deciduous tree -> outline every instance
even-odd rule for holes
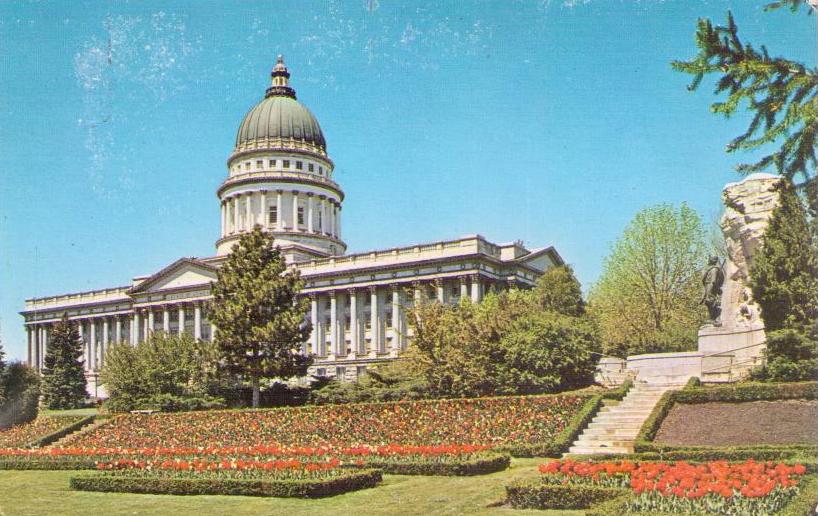
[[[599,324],[604,348],[607,353],[617,356],[639,353],[686,350],[695,347],[697,330],[706,316],[701,305],[701,272],[706,261],[708,248],[702,223],[695,211],[683,204],[677,209],[669,205],[660,205],[641,210],[628,225],[605,259],[601,276],[590,292],[590,309]]]

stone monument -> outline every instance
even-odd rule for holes
[[[764,326],[758,305],[754,302],[750,285],[750,272],[753,260],[763,242],[763,236],[773,209],[777,206],[778,196],[774,186],[781,180],[781,176],[759,173],[751,175],[739,182],[727,184],[723,191],[725,211],[720,221],[720,226],[724,236],[727,256],[724,265],[719,308],[720,316],[703,326],[698,332],[698,349],[703,354],[702,375],[704,380],[708,373],[721,374],[728,367],[734,375],[737,369],[747,371],[756,365],[762,355],[765,339]]]

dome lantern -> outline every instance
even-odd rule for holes
[[[296,99],[295,91],[289,86],[288,82],[290,74],[284,62],[283,55],[279,54],[277,57],[277,62],[271,73],[271,86],[266,91],[265,97],[278,96],[285,96]]]

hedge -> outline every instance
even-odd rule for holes
[[[638,461],[675,461],[682,460],[694,462],[706,462],[719,460],[734,461],[744,461],[750,459],[761,461],[771,460],[789,462],[800,462],[807,466],[814,464],[818,465],[818,448],[807,445],[796,445],[787,447],[713,447],[679,448],[668,450],[622,454],[569,455],[569,457],[575,460],[598,462],[625,460]]]
[[[465,460],[439,463],[425,462],[408,462],[404,463],[398,462],[380,461],[376,458],[365,461],[363,467],[368,468],[375,468],[387,474],[408,475],[453,476],[469,476],[487,474],[502,471],[508,468],[510,464],[510,456],[503,454],[485,454]]]
[[[26,444],[26,447],[35,448],[42,447],[51,444],[68,435],[80,429],[85,426],[94,422],[96,416],[89,416],[66,426],[48,435],[39,438],[31,442]],[[59,416],[51,416],[54,417],[61,417]]]
[[[776,384],[752,382],[734,385],[713,387],[699,387],[698,378],[691,378],[682,390],[665,392],[641,428],[634,444],[634,452],[654,452],[667,453],[673,451],[694,449],[704,451],[724,450],[726,447],[692,447],[688,446],[682,447],[655,444],[653,441],[660,428],[662,423],[676,403],[696,404],[714,402],[729,402],[734,403],[754,401],[766,401],[796,399],[818,399],[818,382],[805,382]],[[763,452],[769,446],[758,446],[753,448]]]
[[[508,445],[496,447],[495,450],[509,453],[512,457],[525,458],[537,457],[558,458],[566,452],[577,438],[592,420],[602,405],[603,399],[619,400],[623,399],[633,384],[632,379],[626,379],[620,387],[591,397],[587,400],[565,428],[550,442],[545,443]]]
[[[366,488],[375,487],[382,479],[381,471],[372,469],[346,472],[341,476],[325,479],[297,480],[238,479],[154,478],[147,476],[117,476],[105,474],[83,475],[70,478],[70,487],[75,490],[105,492],[123,492],[145,494],[201,495],[233,495],[279,497],[312,498],[326,497]]]
[[[622,489],[593,486],[573,485],[564,485],[546,484],[539,481],[532,483],[520,483],[506,486],[506,502],[516,509],[586,509],[601,502],[620,497],[628,491]]]

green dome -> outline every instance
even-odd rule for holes
[[[248,112],[241,124],[237,134],[236,143],[237,148],[256,140],[271,138],[291,139],[311,144],[326,150],[326,142],[317,119],[309,110],[294,98],[294,93],[282,92],[275,88],[269,88],[267,97]]]

